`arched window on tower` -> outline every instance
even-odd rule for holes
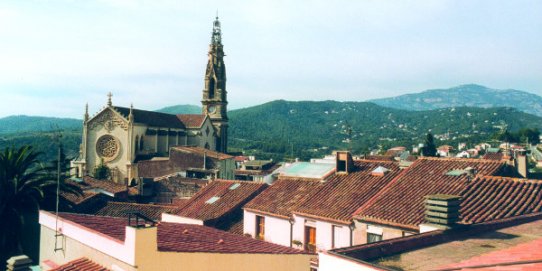
[[[136,135],[135,140],[135,145],[134,143],[135,149],[137,152],[139,149],[139,137],[140,136]]]
[[[209,80],[209,99],[213,99],[215,95],[215,81],[213,77],[212,76]]]

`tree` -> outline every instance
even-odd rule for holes
[[[38,223],[34,221],[28,217],[36,217],[43,199],[51,193],[56,193],[57,181],[55,174],[42,165],[38,159],[41,153],[33,151],[32,147],[28,146],[24,146],[18,149],[12,148],[7,148],[2,152],[0,152],[0,222],[0,262],[4,262],[7,258],[24,252],[21,240],[23,229],[32,223]],[[68,185],[62,184],[60,187],[64,191]],[[77,191],[76,187],[72,185],[70,191]]]
[[[103,159],[102,159],[100,164],[94,168],[94,175],[93,177],[100,180],[105,180],[109,178],[110,176],[110,170],[104,163]]]
[[[430,133],[429,132],[426,136],[426,140],[425,141],[424,146],[421,151],[422,151],[422,155],[425,156],[433,157],[437,155],[437,151],[436,147],[434,143],[434,136]]]

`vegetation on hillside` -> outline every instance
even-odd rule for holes
[[[165,107],[160,109],[156,110],[156,112],[159,112],[171,114],[201,114],[203,109],[199,106],[185,104],[187,105],[177,105]]]

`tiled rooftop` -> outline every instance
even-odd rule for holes
[[[417,230],[419,224],[424,223],[424,196],[434,194],[445,194],[460,195],[467,186],[471,178],[466,174],[455,176],[447,173],[451,171],[460,169],[462,170],[469,167],[474,168],[479,175],[498,175],[505,165],[499,161],[479,159],[441,158],[423,158],[417,160],[402,174],[393,180],[372,199],[367,203],[355,212],[356,217],[365,221],[379,223],[387,225],[396,226]]]
[[[93,214],[103,216],[124,217],[128,217],[128,212],[138,212],[156,221],[161,220],[162,213],[173,213],[179,208],[170,205],[168,206],[149,204],[142,204],[122,202],[113,202],[109,201],[111,202],[107,202],[105,206]]]
[[[429,232],[412,236],[387,240],[379,242],[347,248],[332,250],[331,253],[347,256],[351,259],[357,259],[389,268],[400,270],[461,270],[467,266],[485,266],[485,268],[465,268],[465,270],[533,270],[532,265],[526,264],[530,261],[542,262],[542,254],[540,249],[542,244],[542,212],[532,215],[510,218],[468,226],[458,230]]]
[[[177,117],[187,128],[200,128],[203,124],[205,120],[206,115],[198,114],[178,114]]]
[[[162,222],[158,226],[157,235],[158,251],[183,252],[224,253],[247,253],[270,254],[303,254],[304,252],[295,249],[274,244],[244,236],[230,233],[204,226],[187,224],[169,223]],[[77,214],[63,213],[58,214],[62,219],[67,220],[80,225],[91,231],[96,231],[115,239],[122,241],[125,239],[125,228],[128,222],[126,218],[107,217]]]
[[[355,166],[354,171],[347,174],[335,174],[329,177],[324,184],[320,186],[317,192],[313,194],[303,203],[294,209],[294,213],[320,218],[329,219],[346,223],[350,223],[354,212],[397,176],[400,172],[397,162],[383,161],[359,160],[354,162]],[[378,168],[385,168],[390,171],[385,172],[382,176],[377,176],[371,173]]]
[[[114,183],[113,181],[105,180],[98,180],[89,176],[85,176],[84,178],[83,176],[83,182],[75,182],[73,183],[77,185],[83,190],[93,189],[98,188],[108,192],[114,194],[125,192],[127,192],[127,186],[123,184]]]
[[[216,180],[206,186],[199,191],[176,211],[177,215],[201,220],[205,221],[218,219],[227,214],[232,212],[236,209],[240,209],[243,205],[253,198],[268,186],[266,184],[240,181]],[[216,199],[214,202],[210,199]]]
[[[322,184],[320,180],[314,179],[281,177],[274,184],[261,193],[243,207],[246,210],[269,214],[280,217],[287,218],[291,216],[293,210],[300,206],[309,195],[317,190]]]
[[[170,163],[169,159],[167,160],[146,160],[137,162],[138,174],[140,177],[149,178],[155,178],[170,174],[176,172],[175,167]]]
[[[542,205],[542,181],[492,176],[474,178],[460,194],[463,198],[460,211],[463,223],[478,223],[498,219],[528,214],[541,211]]]
[[[504,154],[500,152],[496,153],[491,153],[487,152],[483,157],[483,159],[492,160],[502,160],[504,156]]]
[[[74,260],[55,268],[50,270],[51,271],[108,271],[110,270],[92,261],[87,258],[80,258],[75,260]]]

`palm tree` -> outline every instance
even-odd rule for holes
[[[23,234],[23,228],[28,228],[33,222],[36,226],[37,221],[32,221],[31,217],[36,217],[43,199],[51,193],[56,193],[57,179],[54,172],[52,172],[42,165],[38,159],[41,153],[33,151],[32,147],[28,146],[24,146],[18,149],[12,148],[7,148],[2,152],[0,152],[0,257],[0,263],[5,263],[5,260],[11,256],[23,253],[23,247],[21,242]],[[69,191],[73,193],[80,193],[77,187],[62,182],[61,189]]]

